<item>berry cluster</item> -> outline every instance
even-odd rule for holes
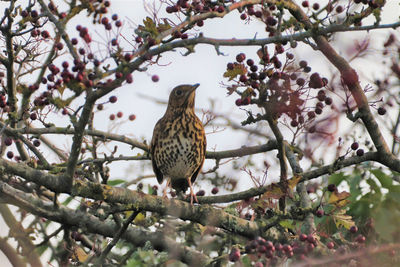
[[[278,118],[285,114],[291,119],[290,124],[293,127],[303,127],[308,123],[314,120],[316,116],[322,113],[324,107],[333,103],[333,99],[327,95],[327,90],[321,88],[328,86],[328,80],[316,72],[309,75],[311,68],[305,60],[301,60],[297,65],[294,60],[294,56],[291,52],[286,52],[284,62],[282,62],[282,56],[285,50],[283,44],[275,44],[274,54],[270,55],[267,47],[260,48],[257,53],[259,60],[258,64],[252,59],[246,59],[245,53],[239,53],[236,57],[236,61],[227,64],[227,70],[224,75],[235,83],[227,88],[230,93],[236,92],[242,96],[234,102],[238,106],[243,106],[251,104],[256,104],[261,107],[265,107]],[[305,105],[310,98],[313,89],[320,89],[314,98],[317,102],[314,108]],[[308,132],[313,132],[314,131],[311,126]],[[240,91],[239,88],[245,88]]]

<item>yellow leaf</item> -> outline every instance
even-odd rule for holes
[[[146,216],[142,213],[140,213],[135,217],[134,222],[137,225],[145,225],[146,223]]]
[[[73,260],[78,261],[82,263],[86,261],[88,257],[88,255],[81,247],[77,246],[76,245],[73,249],[73,253],[72,258]]]
[[[340,192],[335,191],[334,193],[333,191],[328,201],[329,204],[332,204],[338,207],[342,207],[348,204],[351,201],[346,200],[350,195],[350,193],[345,191],[338,193]]]
[[[146,18],[147,19],[143,20],[144,26],[145,26],[143,30],[150,33],[153,37],[157,36],[159,33],[155,23],[154,22],[150,17],[146,17]]]
[[[285,195],[282,189],[279,185],[275,184],[271,184],[269,187],[269,188],[262,196],[262,198],[271,198],[278,199],[284,196],[286,196]]]
[[[245,64],[234,64],[234,68],[232,70],[228,69],[223,75],[224,77],[229,78],[229,81],[232,80],[239,75],[243,75],[247,73],[247,68],[243,65]]]
[[[294,188],[298,183],[301,179],[301,176],[299,175],[295,175],[293,178],[288,180],[288,186],[292,191]]]
[[[345,210],[341,210],[336,213],[332,215],[332,217],[334,221],[337,228],[344,227],[349,230],[351,226],[355,225],[355,224],[350,215],[345,214],[346,212]]]

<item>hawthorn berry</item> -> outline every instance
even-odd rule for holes
[[[317,217],[322,217],[324,214],[324,210],[320,209],[318,209],[315,214]]]
[[[358,232],[358,227],[354,225],[352,226],[351,226],[349,230],[351,234],[352,232],[353,234]]]
[[[239,62],[243,62],[246,58],[245,54],[243,53],[241,53],[236,56],[236,61]]]
[[[133,82],[133,77],[131,73],[127,74],[126,78],[126,82],[129,84]]]
[[[378,109],[378,113],[379,115],[383,115],[386,114],[386,109],[383,107],[379,107]]]
[[[228,258],[229,258],[229,261],[234,262],[238,261],[240,258],[240,250],[238,248],[234,247],[235,248],[232,248]]]
[[[353,142],[351,145],[351,149],[353,150],[357,150],[359,147],[359,146],[358,142]]]
[[[152,79],[153,82],[158,82],[159,80],[159,76],[157,75],[152,75],[151,79]]]
[[[360,234],[360,235],[357,236],[355,240],[356,242],[360,243],[364,243],[366,240],[365,236],[364,236]]]
[[[117,97],[115,96],[110,96],[109,98],[109,102],[112,103],[118,102],[117,101]]]
[[[130,115],[129,116],[129,120],[132,121],[136,119],[136,115],[132,114]]]
[[[213,187],[211,193],[213,194],[217,194],[219,191],[218,187],[214,187],[214,189]]]
[[[337,190],[337,188],[335,184],[329,184],[327,187],[328,191],[333,192]]]
[[[356,152],[357,156],[363,156],[364,154],[364,150],[362,149],[358,149]]]
[[[204,196],[205,195],[205,191],[203,190],[199,190],[196,194],[196,196]]]
[[[30,116],[31,121],[32,120],[36,120],[37,118],[37,114],[35,113],[31,113]]]
[[[6,155],[7,155],[7,158],[12,159],[14,157],[14,153],[12,151],[8,151]]]
[[[12,143],[12,139],[10,137],[6,137],[4,140],[4,144],[7,146],[10,146]]]
[[[307,235],[305,234],[300,234],[299,236],[299,240],[303,242],[307,240]]]
[[[123,116],[123,112],[119,111],[118,113],[117,111],[117,116],[118,118],[122,118]]]
[[[36,147],[39,147],[41,143],[38,139],[36,139],[33,141],[33,145]]]
[[[115,120],[115,114],[110,114],[109,119],[111,120]]]

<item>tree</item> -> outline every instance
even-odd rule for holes
[[[163,265],[217,266],[229,263],[238,266],[272,266],[286,262],[305,264],[388,264],[398,261],[400,215],[399,154],[400,96],[398,91],[400,46],[398,30],[400,23],[397,17],[387,24],[381,23],[389,4],[382,0],[355,1],[201,0],[157,1],[148,7],[150,15],[137,23],[129,35],[120,34],[125,22],[117,15],[109,15],[111,1],[101,0],[72,1],[61,4],[51,1],[23,1],[9,0],[1,18],[0,32],[3,50],[0,56],[2,157],[0,161],[0,213],[9,230],[7,236],[1,238],[0,249],[14,266],[41,266],[46,254],[52,263],[64,266],[71,264],[144,266]],[[149,186],[139,178],[131,181],[116,178],[108,164],[121,161],[137,162],[134,173],[144,175],[149,169],[148,143],[125,135],[96,129],[95,118],[104,116],[103,108],[120,101],[113,92],[127,84],[135,85],[134,79],[160,63],[164,55],[173,53],[174,58],[191,55],[199,45],[214,47],[217,55],[224,55],[223,47],[237,48],[235,55],[226,55],[227,67],[220,74],[222,85],[230,97],[222,100],[236,105],[247,117],[241,122],[212,108],[204,113],[203,122],[210,131],[218,132],[221,122],[232,129],[231,136],[240,131],[247,135],[247,146],[218,152],[208,146],[207,159],[215,162],[215,166],[203,172],[195,183],[199,186],[212,184],[212,196],[204,196],[205,190],[197,191],[198,203],[191,205],[187,199],[179,199],[167,188],[168,198],[155,186]],[[208,37],[203,24],[222,18],[224,24],[234,19],[262,27],[262,32],[254,37],[221,39]],[[340,33],[364,32],[368,37],[373,29],[384,32],[387,38],[374,51],[368,38],[349,46],[333,43]],[[308,59],[298,55],[306,46],[316,50],[320,61],[327,60],[333,72],[316,71]],[[366,69],[353,67],[361,57],[382,69],[372,78],[362,74]],[[139,151],[135,156],[116,156],[119,146],[126,146]],[[246,191],[237,187],[237,176],[253,181],[254,186]],[[73,19],[87,14],[86,21],[71,29]],[[121,120],[122,112],[108,116],[110,120]],[[221,165],[228,166],[230,176],[219,169]],[[243,52],[245,47],[255,47],[254,53]],[[272,183],[266,183],[266,176],[278,178]],[[159,76],[154,74],[151,81],[158,82]]]

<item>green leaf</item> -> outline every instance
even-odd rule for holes
[[[370,170],[370,172],[378,179],[382,186],[383,187],[389,189],[392,187],[393,183],[392,179],[386,174],[381,170],[379,169]]]
[[[342,172],[338,172],[340,173],[335,173],[330,176],[328,180],[328,184],[335,184],[337,187],[347,176]]]
[[[126,182],[125,180],[120,179],[116,179],[114,180],[109,180],[108,179],[107,184],[111,186],[115,186]]]
[[[369,185],[372,190],[377,194],[380,194],[381,196],[381,189],[379,185],[378,187],[378,184],[372,179],[367,179],[366,181]]]
[[[296,227],[295,223],[291,220],[283,220],[279,222],[280,225],[285,228],[288,229],[297,230],[295,229]]]

